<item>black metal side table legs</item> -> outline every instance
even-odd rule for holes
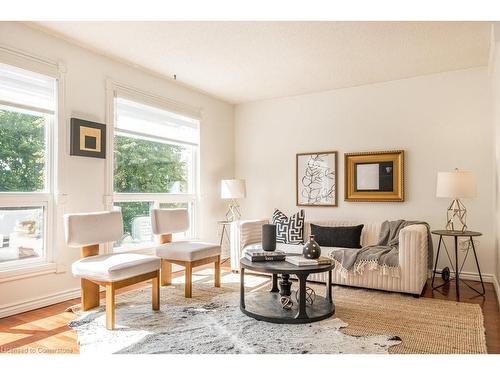
[[[470,237],[470,242],[472,247],[476,265],[478,270],[480,280],[482,289],[482,293],[481,293],[474,288],[471,287],[472,289],[481,295],[485,296],[485,288],[481,272],[477,256],[477,254],[474,243],[472,237]]]
[[[442,245],[444,247],[455,276],[455,288],[457,300],[460,300],[460,281],[477,293],[481,296],[485,296],[485,289],[474,242],[473,237],[482,235],[480,234],[482,233],[469,231],[464,232],[456,231],[442,230],[440,231],[432,231],[433,234],[439,235],[439,241],[437,253],[432,276],[431,286],[434,290],[448,284],[451,278],[438,286],[434,286],[435,280],[435,276],[437,272],[437,266]],[[467,282],[460,279],[460,273],[461,273],[470,250],[471,248],[475,259],[475,262],[479,276],[482,290],[481,292],[473,287]],[[461,265],[459,264],[458,249],[458,237],[467,237],[470,244],[463,261]],[[454,237],[454,248],[455,262],[453,262],[451,258],[443,238],[443,236],[450,236]]]

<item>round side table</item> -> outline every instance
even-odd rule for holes
[[[457,300],[460,300],[460,274],[467,258],[470,248],[472,248],[482,288],[482,292],[479,291],[466,282],[462,280],[462,283],[466,284],[470,288],[483,297],[485,294],[485,289],[473,239],[475,237],[481,236],[483,233],[471,231],[441,230],[435,230],[431,233],[439,236],[439,243],[433,272],[431,285],[434,290],[448,284],[451,278],[438,286],[434,287],[435,276],[437,272],[437,265],[442,243],[444,246],[451,266],[453,269],[453,264],[443,239],[443,237],[454,237],[455,263],[454,271],[456,283],[456,294]],[[459,268],[458,251],[458,237],[468,237],[470,242],[469,248],[468,248],[464,259],[461,266]]]

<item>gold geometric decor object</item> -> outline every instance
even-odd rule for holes
[[[454,231],[455,230],[459,230],[463,232],[467,230],[466,220],[467,216],[467,211],[465,207],[459,199],[454,199],[447,210],[447,220],[446,229]],[[459,222],[455,224],[455,221]]]

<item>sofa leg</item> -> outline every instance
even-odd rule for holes
[[[412,297],[417,299],[420,298],[420,294],[412,294]]]

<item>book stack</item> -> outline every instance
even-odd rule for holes
[[[249,249],[245,251],[245,258],[253,262],[274,261],[284,261],[286,257],[286,253],[282,251],[265,251],[259,248],[260,249]]]
[[[287,256],[285,260],[288,262],[297,266],[304,266],[325,265],[329,265],[333,262],[330,258],[323,256],[322,256],[317,259],[307,259],[302,256]]]

